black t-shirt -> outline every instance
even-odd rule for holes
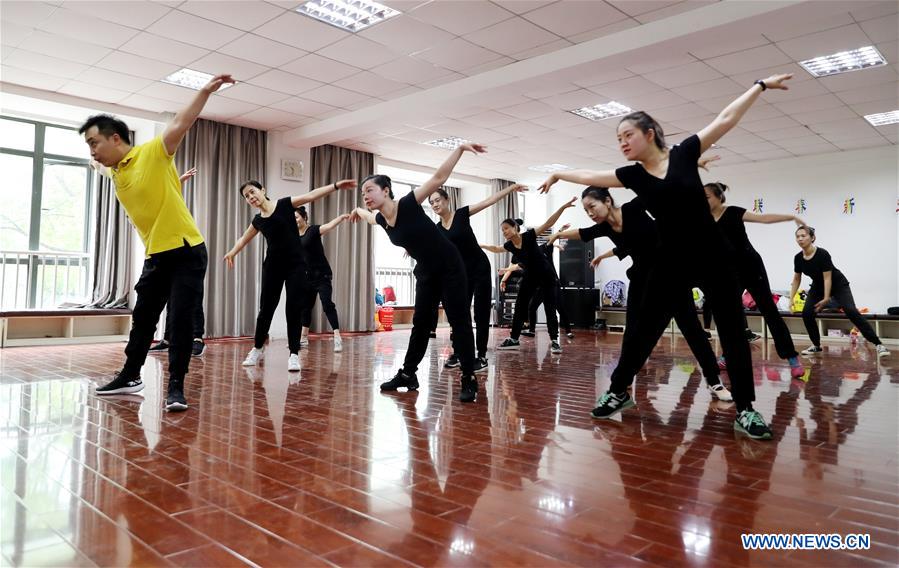
[[[606,222],[601,223],[579,230],[581,240],[586,242],[601,237],[608,237],[615,245],[613,252],[620,260],[630,255],[633,261],[633,267],[627,271],[630,278],[635,270],[647,270],[658,261],[660,246],[660,240],[657,226],[654,220],[648,216],[641,201],[635,200],[621,205],[622,225],[622,232],[617,232]]]
[[[616,176],[623,185],[636,193],[644,202],[647,210],[656,220],[663,249],[682,263],[697,264],[709,269],[709,257],[726,253],[729,249],[721,235],[711,214],[698,170],[697,162],[700,155],[700,142],[698,136],[694,134],[670,149],[668,170],[664,179],[657,178],[645,170],[642,164],[638,163],[616,169]]]
[[[553,277],[554,271],[549,260],[543,252],[541,252],[534,229],[529,229],[521,234],[522,243],[521,248],[516,248],[511,241],[507,241],[504,245],[505,249],[519,259],[520,263],[524,264],[527,277],[532,278]]]
[[[469,275],[486,270],[489,274],[489,259],[481,248],[470,224],[470,211],[468,205],[455,210],[450,228],[446,229],[439,220],[435,223],[441,233],[453,243],[462,257]]]
[[[390,240],[394,245],[404,248],[417,263],[416,274],[426,271],[427,273],[444,272],[448,269],[457,267],[464,270],[464,265],[458,250],[431,221],[415,198],[413,191],[397,201],[398,209],[394,226],[390,227],[385,218],[379,211],[376,216],[376,222],[385,229]]]
[[[264,217],[260,214],[255,215],[252,221],[252,226],[265,236],[267,246],[266,261],[273,257],[284,262],[305,264],[294,212],[290,197],[286,197],[278,200],[274,211],[270,216]]]
[[[812,278],[812,284],[811,288],[820,291],[823,295],[824,287],[824,281],[823,272],[832,271],[832,291],[840,287],[848,286],[849,282],[840,270],[834,267],[830,254],[823,248],[817,247],[815,252],[811,259],[806,260],[801,251],[794,256],[794,272],[804,274]]]
[[[747,209],[736,206],[727,206],[717,222],[717,223],[724,236],[738,253],[755,253],[755,250],[748,238],[743,217]]]
[[[302,248],[308,267],[309,271],[317,274],[330,276],[332,273],[330,265],[324,251],[319,225],[311,225],[307,227],[306,232],[300,236]]]
[[[553,262],[554,246],[548,243],[545,243],[539,246],[539,248],[548,261],[549,267],[551,271],[554,278],[558,280],[558,273]]]

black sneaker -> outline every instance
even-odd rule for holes
[[[534,332],[536,331],[524,330],[519,335],[531,338],[535,337],[536,333]]]
[[[446,361],[443,368],[455,368],[460,366],[460,361],[457,355],[454,352]]]
[[[560,344],[557,340],[553,340],[551,343],[551,353],[555,354],[559,354],[562,353],[562,348]]]
[[[758,340],[761,339],[761,335],[757,334],[752,331],[748,329],[746,331],[745,329],[746,338],[748,342],[753,342]]]
[[[165,410],[171,412],[178,412],[185,411],[189,408],[183,392],[183,380],[179,380],[169,379],[168,392],[165,403]]]
[[[475,373],[487,372],[488,368],[488,362],[486,357],[478,357],[474,362],[473,369]]]
[[[409,391],[416,391],[419,387],[419,383],[415,374],[410,375],[405,373],[403,370],[399,370],[395,376],[389,381],[385,382],[380,385],[380,390],[385,391],[395,391],[404,387]]]
[[[475,402],[476,398],[477,398],[478,386],[477,380],[472,376],[463,376],[461,380],[461,388],[459,396],[460,402]]]
[[[200,338],[196,338],[193,340],[192,351],[192,357],[199,357],[203,355],[205,351],[205,345],[204,341]]]
[[[119,372],[115,378],[105,385],[95,388],[95,394],[100,395],[130,394],[142,391],[144,387],[140,376],[132,377],[128,377]]]
[[[627,392],[620,395],[616,395],[608,391],[597,400],[597,407],[592,410],[591,415],[595,418],[602,419],[606,419],[626,409],[631,408],[636,406],[634,401]]]
[[[149,347],[149,352],[163,351],[167,351],[171,345],[164,339]]]
[[[519,340],[510,338],[506,338],[497,348],[501,350],[515,350],[519,349],[520,345]]]
[[[759,412],[752,410],[744,410],[738,414],[734,422],[734,430],[744,434],[752,439],[769,440],[773,437],[770,429]]]

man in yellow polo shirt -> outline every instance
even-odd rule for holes
[[[183,200],[177,171],[174,166],[174,154],[211,95],[225,84],[234,82],[230,75],[221,75],[214,78],[199,91],[191,103],[177,114],[161,136],[139,146],[132,146],[128,127],[124,122],[108,115],[91,116],[79,129],[90,148],[91,157],[104,166],[111,168],[117,196],[146,246],[146,257],[141,275],[135,287],[137,298],[132,315],[132,327],[125,351],[126,361],[123,368],[111,382],[94,390],[99,395],[134,393],[144,390],[140,375],[162,310],[168,304],[173,323],[169,353],[169,380],[165,406],[168,411],[182,411],[188,408],[184,393],[184,379],[189,367],[193,335],[192,312],[201,300],[208,258],[204,240]]]

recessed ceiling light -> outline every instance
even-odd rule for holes
[[[888,112],[866,115],[863,117],[873,126],[881,126],[899,123],[899,110],[894,110]]]
[[[184,68],[166,77],[161,81],[168,83],[189,88],[195,90],[201,90],[214,76],[210,74],[193,70],[188,68]],[[231,83],[225,83],[218,89],[221,91],[231,86]]]
[[[887,63],[885,59],[874,46],[866,46],[856,49],[837,53],[830,55],[813,58],[799,63],[806,70],[815,77],[821,77],[883,65]]]
[[[632,112],[632,109],[614,101],[588,107],[584,107],[570,111],[573,114],[595,121],[603,120],[609,118],[626,115]]]
[[[373,25],[400,14],[400,12],[384,5],[368,0],[311,0],[294,10],[300,13],[352,33],[358,32]]]
[[[424,144],[448,150],[454,150],[463,144],[471,142],[468,140],[453,136],[447,137],[425,142],[423,142]]]
[[[554,163],[550,164],[532,166],[527,169],[534,171],[545,173],[550,173],[572,169],[571,167],[563,164]]]

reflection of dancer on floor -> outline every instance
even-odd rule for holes
[[[301,246],[307,262],[308,272],[308,284],[307,291],[308,295],[303,302],[301,346],[308,346],[308,336],[316,294],[320,299],[323,310],[333,331],[334,347],[334,352],[342,352],[342,340],[340,334],[340,327],[336,307],[332,299],[332,272],[330,264],[324,252],[322,237],[328,234],[343,222],[349,219],[349,214],[340,215],[324,225],[310,225],[308,221],[308,214],[304,205],[296,210],[295,215],[300,236]]]
[[[656,222],[648,216],[641,200],[637,198],[617,208],[607,188],[591,186],[583,190],[581,202],[586,213],[595,224],[587,228],[562,231],[551,236],[550,243],[562,238],[572,240],[590,241],[602,237],[608,237],[616,246],[592,259],[591,264],[595,269],[605,259],[616,256],[620,259],[631,256],[633,263],[626,273],[629,280],[625,330],[622,342],[622,351],[633,349],[641,313],[639,307],[647,290],[647,282],[655,266],[663,262],[661,244]],[[684,289],[678,298],[674,299],[673,317],[696,359],[700,363],[709,391],[720,400],[728,401],[732,400],[731,394],[721,382],[715,356],[697,319],[691,291]]]
[[[803,274],[811,277],[812,283],[803,308],[802,317],[812,345],[802,351],[803,355],[816,355],[823,351],[820,345],[820,333],[817,326],[816,313],[823,309],[841,307],[849,320],[855,325],[864,338],[874,345],[878,357],[888,356],[889,352],[866,319],[861,315],[855,304],[849,282],[842,272],[834,266],[830,254],[825,249],[815,246],[816,236],[814,227],[800,226],[795,233],[796,242],[802,250],[794,258],[794,275],[791,288],[790,299],[796,296]]]

